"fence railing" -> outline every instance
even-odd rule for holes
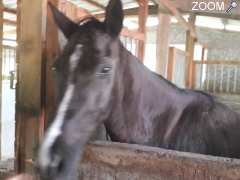
[[[194,70],[195,68],[194,75],[195,76],[194,83],[194,88],[199,89],[214,93],[223,93],[240,94],[240,61],[230,61],[214,60],[211,60],[207,61],[194,61]]]

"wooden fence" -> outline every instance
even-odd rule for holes
[[[195,68],[194,75],[195,79],[194,80],[194,86],[197,90],[198,89],[204,90],[213,93],[219,93],[236,94],[240,94],[240,61],[232,61],[214,60],[210,60],[208,61],[194,61],[194,70]]]
[[[86,147],[85,154],[81,164],[79,180],[154,180],[240,180],[240,160],[196,154],[167,150],[159,148],[149,147],[138,145],[121,144],[109,142],[96,142]]]

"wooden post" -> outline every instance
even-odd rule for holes
[[[29,0],[18,0],[18,45],[17,49],[18,77],[16,97],[16,118],[17,128],[16,141],[18,141],[16,145],[16,153],[17,162],[16,166],[18,172],[33,172],[33,168],[32,165],[28,164],[27,161],[31,161],[36,155],[36,149],[39,144],[39,132],[40,120],[42,104],[41,100],[42,62],[42,20],[43,0],[36,0],[29,2]]]
[[[191,35],[191,31],[189,30],[187,30],[186,35],[186,53],[187,71],[186,76],[187,74],[186,81],[186,87],[191,88],[193,88],[193,70],[194,62],[193,64],[194,53],[194,49],[196,38]],[[191,25],[195,25],[196,16],[195,14],[191,14],[189,18],[189,22]]]
[[[171,21],[171,17],[168,15],[160,14],[158,15],[159,23],[157,30],[157,45],[156,68],[156,72],[164,76],[165,78],[166,74],[166,71],[168,59],[169,40],[170,26]]]
[[[170,81],[172,81],[173,75],[174,59],[174,47],[170,47],[169,50],[168,60],[167,71],[167,79]]]
[[[44,44],[45,45],[44,52],[43,66],[45,83],[43,84],[45,93],[43,94],[44,100],[45,118],[44,131],[49,125],[49,124],[53,118],[53,114],[55,110],[56,94],[56,86],[55,81],[53,78],[52,66],[55,61],[57,56],[59,53],[58,30],[53,18],[50,8],[46,8],[46,24]],[[56,6],[58,6],[58,0],[49,0],[49,2],[51,2]]]
[[[3,42],[3,23],[4,22],[0,23],[0,97],[2,97],[2,59],[3,45],[2,40]],[[0,18],[3,19],[3,11],[4,7],[3,4],[3,0],[0,0]],[[0,137],[2,137],[2,120],[0,116]],[[2,106],[2,102],[1,104],[2,98],[0,98],[0,115],[2,114],[2,110],[1,112]],[[1,158],[1,153],[2,155],[1,151],[2,143],[0,138],[0,160]]]
[[[145,41],[139,41],[138,52],[137,51],[138,55],[138,58],[143,62],[144,60],[145,50],[146,34],[146,24],[148,13],[148,0],[138,0],[139,8],[139,32],[144,34],[145,40]]]

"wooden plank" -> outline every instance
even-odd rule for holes
[[[41,86],[42,80],[41,76],[42,66],[42,16],[43,0],[35,0],[30,3],[29,4],[29,0],[18,0],[18,20],[18,40],[17,55],[18,59],[17,60],[18,65],[17,78],[18,76],[16,95],[16,112],[17,132],[16,136],[17,144],[16,150],[17,154],[17,171],[20,172],[28,171],[29,172],[33,172],[33,167],[25,163],[25,159],[33,159],[37,153],[35,151],[39,143],[39,139],[38,135],[39,125],[41,113],[42,104],[41,99]]]
[[[157,35],[156,60],[156,72],[164,76],[164,77],[166,76],[167,68],[168,57],[169,41],[171,18],[169,15],[167,15],[159,13],[158,18],[159,22],[157,30]]]
[[[118,143],[106,142],[95,142],[88,145],[85,149],[85,153],[81,164],[80,175],[80,180],[103,180],[107,179],[124,180],[134,179],[141,180],[180,180],[217,180],[221,179],[228,180],[238,180],[240,176],[240,160],[202,155],[198,154],[186,153],[151,147]]]
[[[196,38],[192,36],[192,35],[189,29],[186,33],[186,54],[187,52],[186,61],[187,65],[186,82],[186,87],[191,88],[193,88],[193,83],[192,85],[193,79],[193,69],[194,63],[193,65],[194,52],[194,48],[196,40]],[[189,18],[189,23],[193,24],[191,25],[195,24],[196,16],[197,15],[191,14]]]
[[[124,13],[125,17],[136,16],[138,16],[139,12],[139,7],[134,7],[132,8],[124,9]],[[158,6],[154,5],[148,5],[148,14],[151,15],[157,15],[158,13]],[[93,13],[96,18],[101,19],[105,17],[105,12],[95,12]]]
[[[170,47],[169,50],[168,60],[167,71],[167,79],[170,81],[174,80],[171,78],[173,78],[173,74],[174,60],[175,49],[174,47]]]
[[[141,33],[137,31],[131,30],[130,30],[125,27],[125,28],[122,29],[121,34],[122,36],[129,37],[129,38],[141,41],[145,42],[143,41],[145,41],[145,37],[144,33]]]
[[[64,0],[60,0],[59,3],[59,9],[72,20],[77,22],[84,18],[91,16],[90,12],[87,11],[87,10],[77,6],[71,2]]]
[[[4,7],[3,11],[4,9],[4,12],[15,14],[17,14],[17,10],[12,8]]]
[[[175,6],[174,3],[168,0],[157,0],[162,4],[173,14],[180,24],[188,30],[190,31],[191,35],[192,36],[196,38],[197,36],[195,29],[193,24],[189,23],[185,20],[181,14]]]
[[[145,36],[146,39],[146,25],[148,13],[148,0],[137,0],[137,1],[139,5],[139,29],[138,29],[141,34],[142,32]],[[145,49],[145,41],[139,41],[137,53],[138,53],[138,57],[142,62],[144,61]]]

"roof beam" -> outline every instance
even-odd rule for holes
[[[124,11],[124,15],[127,16],[137,16],[139,11],[139,7],[134,7],[136,8],[125,9]],[[156,15],[158,12],[158,6],[154,5],[149,5],[148,8],[148,15]],[[105,16],[105,12],[100,12],[102,13],[98,13],[94,14],[94,16],[100,19],[104,17]]]
[[[96,7],[102,9],[100,10],[105,10],[105,6],[104,6],[101,4],[93,0],[83,0],[83,1],[88,3]]]
[[[182,15],[172,2],[168,0],[156,0],[160,3],[172,13],[181,25],[190,31],[191,35],[192,36],[196,38],[197,36],[194,26],[186,21],[183,17]]]

